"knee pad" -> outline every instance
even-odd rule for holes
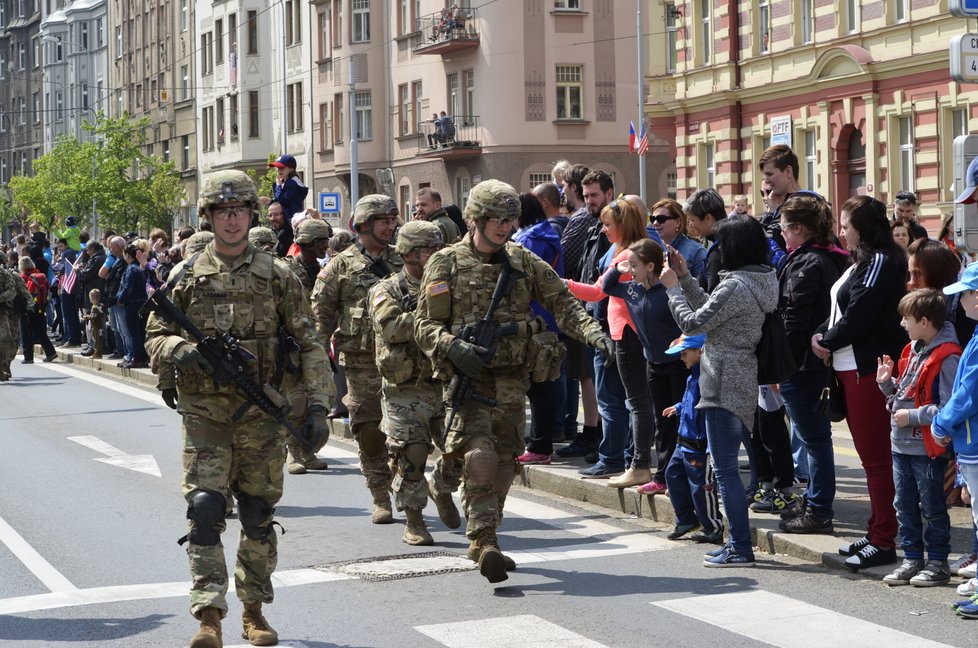
[[[499,458],[496,452],[490,449],[484,448],[477,448],[470,451],[465,454],[465,472],[468,480],[475,484],[487,485],[491,483],[496,474],[499,462]]]
[[[264,526],[261,525],[270,520],[274,512],[274,508],[261,498],[245,493],[237,493],[239,521],[245,534],[249,539],[263,541],[267,539],[272,530],[271,523]]]
[[[427,445],[422,443],[410,443],[399,450],[399,454],[398,463],[399,471],[405,480],[414,481],[420,481],[424,477],[428,451]]]
[[[205,546],[219,545],[222,526],[226,512],[226,500],[224,496],[216,491],[198,490],[191,496],[186,517],[191,521],[191,528],[185,539],[194,544]]]

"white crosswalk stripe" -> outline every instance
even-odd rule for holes
[[[608,648],[604,645],[533,615],[521,615],[519,616],[494,618],[423,626],[416,626],[416,630],[436,640],[448,648]]]

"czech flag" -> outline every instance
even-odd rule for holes
[[[631,120],[629,123],[629,154],[633,153],[635,151],[636,135],[634,124]]]

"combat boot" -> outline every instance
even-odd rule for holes
[[[471,541],[467,552],[467,557],[474,562],[478,563],[480,559],[482,551],[482,548],[479,543],[478,539]],[[516,563],[511,557],[505,554],[502,554],[504,564],[506,571],[514,571],[516,568]]]
[[[427,529],[423,517],[421,509],[415,508],[406,508],[405,511],[407,521],[402,538],[403,543],[415,546],[428,546],[434,544],[433,538]]]
[[[277,632],[270,627],[261,612],[262,602],[256,602],[252,603],[244,603],[244,609],[242,615],[243,630],[242,637],[249,640],[250,644],[256,646],[270,646],[278,643],[278,637]]]
[[[393,510],[389,493],[386,488],[372,488],[371,492],[373,496],[374,506],[371,521],[375,524],[389,524],[394,523]]]
[[[508,579],[504,557],[499,548],[495,528],[485,527],[478,530],[476,537],[472,540],[468,552],[469,558],[477,561],[482,575],[491,583],[498,583]]]
[[[305,474],[307,471],[306,466],[297,460],[290,448],[288,453],[287,464],[287,470],[289,474],[298,475]]]
[[[429,496],[436,506],[439,518],[446,527],[450,529],[458,529],[461,525],[461,521],[459,512],[450,493],[436,493],[432,478],[429,475],[426,479]]]
[[[196,615],[200,622],[200,628],[196,635],[190,640],[190,648],[223,648],[221,622],[222,614],[220,609],[212,607],[205,607]]]

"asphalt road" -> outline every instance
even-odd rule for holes
[[[331,442],[323,452],[333,466],[326,473],[286,477],[286,494],[275,515],[287,531],[281,538],[276,600],[265,612],[287,647],[511,647],[804,646],[973,646],[978,624],[956,618],[946,604],[958,598],[951,587],[926,589],[888,588],[876,581],[783,557],[758,554],[757,568],[712,570],[701,567],[703,546],[665,540],[666,528],[559,498],[514,487],[501,533],[501,545],[520,565],[506,582],[490,586],[465,558],[465,535],[442,528],[431,506],[426,512],[437,546],[417,549],[400,543],[402,525],[376,526],[369,523],[370,501],[350,445]],[[180,436],[178,415],[165,407],[154,391],[60,364],[24,366],[16,363],[14,380],[0,386],[0,641],[5,646],[185,646],[197,627],[187,610],[188,577],[185,553],[175,542],[185,531],[185,505],[180,494]],[[240,646],[240,605],[231,594],[224,645]],[[232,519],[224,539],[231,564],[239,525]]]

